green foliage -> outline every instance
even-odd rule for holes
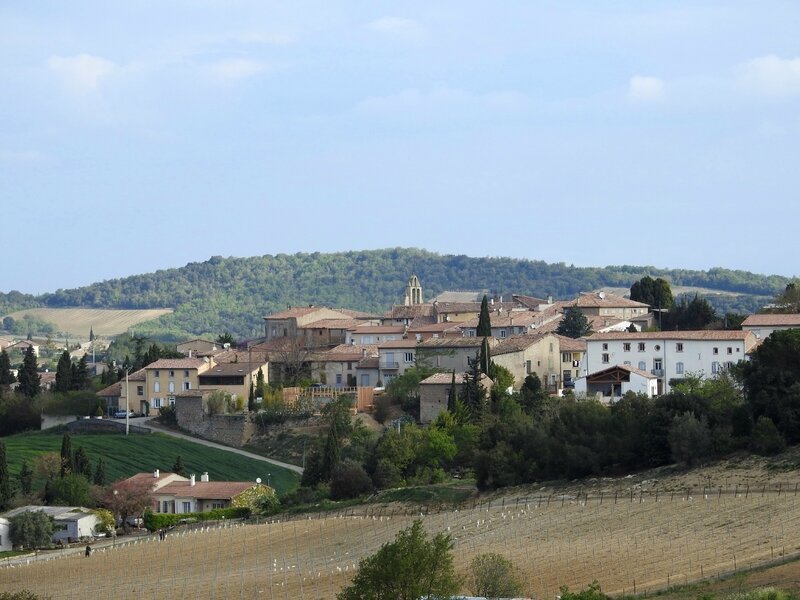
[[[27,496],[31,494],[33,490],[33,478],[34,474],[27,461],[23,460],[19,470],[18,477],[21,493]]]
[[[777,454],[783,451],[786,447],[786,443],[775,425],[769,417],[761,416],[758,419],[753,429],[750,439],[750,449],[755,453],[760,455],[769,456]]]
[[[445,469],[452,465],[458,451],[452,431],[439,427],[421,428],[414,424],[410,424],[401,428],[399,432],[394,429],[386,432],[378,441],[370,458],[370,469],[374,485],[379,488],[397,487],[405,484],[420,485],[443,481]]]
[[[630,298],[631,300],[645,303],[656,309],[670,309],[674,304],[674,300],[669,282],[661,278],[654,279],[648,275],[633,284],[630,289]]]
[[[23,590],[16,592],[0,592],[0,600],[51,600],[51,596],[41,596],[34,593],[28,590]]]
[[[70,433],[64,433],[62,437],[61,448],[60,452],[61,462],[60,476],[63,477],[68,474],[74,472],[74,456],[72,451],[71,438]]]
[[[372,488],[372,482],[369,476],[360,464],[351,460],[345,460],[337,465],[333,470],[330,481],[330,495],[331,499],[336,500],[355,498],[368,493]]]
[[[177,514],[175,513],[155,513],[148,509],[144,513],[143,521],[144,527],[150,531],[154,531],[175,526],[186,520],[201,521],[207,521],[227,519],[245,519],[250,517],[252,512],[249,507],[231,507],[233,508],[214,509],[206,512],[186,513]]]
[[[474,359],[468,359],[469,370],[464,374],[464,381],[459,395],[459,399],[468,411],[473,422],[478,422],[484,414],[486,407],[487,393],[482,383],[482,373],[481,368],[480,359],[477,355]]]
[[[105,469],[105,465],[101,456],[98,460],[92,479],[93,484],[98,486],[102,486],[106,485],[106,481],[107,479]]]
[[[583,337],[591,333],[591,328],[587,318],[577,307],[570,307],[566,309],[563,317],[556,330],[557,334],[572,338],[578,338]]]
[[[54,388],[56,392],[66,392],[72,389],[72,364],[69,352],[65,350],[59,358],[56,370],[55,384]]]
[[[561,594],[560,595],[561,600],[609,600],[610,597],[602,593],[600,585],[596,580],[585,589],[578,592],[570,592],[567,586],[562,586],[560,589]]]
[[[88,374],[88,369],[85,355],[79,359],[77,363],[72,364],[71,389],[77,391],[85,390],[89,387],[90,381]]]
[[[213,415],[224,414],[231,400],[231,395],[222,390],[216,390],[212,391],[209,395],[206,406],[208,414],[211,416]]]
[[[478,323],[476,332],[478,337],[487,337],[491,336],[491,324],[488,306],[488,300],[486,295],[484,295],[481,304]]]
[[[778,294],[769,308],[764,312],[775,313],[800,313],[800,288],[798,288],[796,281],[792,281],[787,284],[782,293]]]
[[[25,352],[22,365],[18,372],[18,383],[17,392],[28,398],[33,398],[40,392],[40,382],[41,378],[38,372],[38,362],[32,346],[29,346]]]
[[[0,393],[8,389],[9,386],[16,381],[16,379],[11,371],[11,364],[9,356],[4,347],[0,352]]]
[[[336,596],[337,600],[418,600],[422,598],[447,598],[458,592],[459,582],[454,571],[452,551],[453,544],[449,535],[439,534],[428,540],[421,521],[415,521],[412,526],[399,532],[394,541],[384,544],[377,553],[360,561],[358,572],[349,585]]]
[[[92,503],[89,493],[89,483],[83,475],[79,474],[68,474],[64,476],[47,482],[46,481],[44,497],[45,502],[50,505],[61,506],[90,506]]]
[[[178,424],[177,417],[177,413],[176,409],[174,405],[169,404],[159,408],[159,413],[157,420],[161,423],[170,427],[177,428]]]
[[[18,318],[11,318],[7,323],[4,318],[4,328],[11,333],[20,336],[41,336],[56,335],[57,329],[54,324],[44,320],[37,316],[32,314],[25,314]]]
[[[176,458],[170,470],[170,471],[174,473],[182,476],[186,476],[185,467],[181,456],[180,454],[176,456]]]
[[[0,394],[0,436],[5,436],[28,430],[39,429],[41,422],[40,414],[33,402],[31,402],[29,398],[16,394],[7,393],[6,395]]]
[[[112,533],[115,529],[115,518],[111,511],[101,508],[92,510],[92,512],[100,521],[96,527],[96,531],[100,533]]]
[[[684,296],[680,298],[670,311],[662,315],[662,330],[701,330],[707,328],[719,319],[716,312],[707,299],[700,298],[696,293],[691,300]]]
[[[682,462],[690,467],[710,455],[711,443],[710,433],[704,416],[699,419],[689,411],[675,418],[669,432],[669,442],[673,458],[677,462]]]
[[[91,462],[83,447],[77,447],[74,453],[72,462],[74,471],[74,473],[82,475],[89,481],[91,481],[93,476]]]
[[[9,519],[9,536],[13,546],[32,549],[50,546],[53,533],[53,519],[41,511],[28,511],[19,514]]]
[[[491,553],[477,555],[470,563],[470,589],[474,595],[490,598],[509,598],[523,595],[523,585],[519,575],[512,562],[500,554]]]
[[[9,508],[12,495],[11,484],[6,455],[6,447],[4,442],[0,439],[0,513],[5,512]]]

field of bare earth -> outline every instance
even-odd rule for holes
[[[69,332],[74,339],[88,339],[90,330],[96,335],[102,337],[112,337],[126,332],[131,328],[143,322],[156,319],[164,315],[172,313],[172,309],[152,309],[130,310],[68,308],[34,308],[15,312],[8,315],[17,320],[28,314],[55,325],[59,332]]]
[[[495,551],[511,559],[523,572],[529,596],[554,599],[562,585],[580,589],[596,579],[608,594],[651,592],[762,565],[800,555],[800,480],[795,470],[795,453],[776,460],[742,459],[687,472],[652,472],[632,477],[515,490],[456,508],[425,513],[407,505],[373,505],[351,508],[336,514],[314,514],[280,521],[173,532],[163,543],[154,538],[132,544],[100,549],[89,559],[77,554],[0,569],[0,590],[30,589],[57,598],[111,597],[120,598],[275,598],[330,599],[352,578],[360,559],[371,554],[419,517],[429,533],[446,532],[452,536],[457,570],[464,574],[474,555]]]

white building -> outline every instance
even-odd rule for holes
[[[575,380],[574,391],[592,397],[596,397],[601,401],[608,404],[617,401],[628,392],[645,395],[650,398],[657,394],[658,380],[656,376],[628,365],[616,365],[587,376],[581,377]]]
[[[782,330],[794,328],[800,328],[800,314],[794,313],[788,314],[756,314],[748,316],[742,323],[742,330],[751,331],[761,340],[766,339],[774,330]]]
[[[3,514],[6,520],[23,513],[36,511],[43,512],[54,519],[54,532],[52,538],[53,542],[63,541],[68,542],[93,537],[96,527],[102,522],[90,509],[79,507],[47,506],[33,506],[29,505],[17,508]],[[2,535],[2,526],[0,526],[0,535]]]
[[[683,378],[689,374],[710,377],[746,358],[758,343],[756,336],[749,331],[703,330],[698,331],[650,332],[618,332],[598,333],[587,338],[586,372],[590,375],[615,365],[627,365],[658,377],[658,394],[670,392],[670,381]]]
[[[9,522],[6,518],[0,517],[0,552],[11,551],[13,548],[10,539],[9,526]]]

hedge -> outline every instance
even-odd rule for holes
[[[149,510],[145,510],[143,522],[146,528],[150,531],[171,527],[180,524],[184,520],[199,521],[248,518],[251,514],[251,509],[248,507],[237,507],[235,508],[213,509],[209,511],[196,513],[183,513],[179,514],[169,513],[155,513]]]

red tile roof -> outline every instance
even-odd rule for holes
[[[795,327],[800,327],[800,314],[796,313],[788,314],[756,314],[748,316],[743,322],[742,326],[748,326],[752,327],[761,326],[772,326]]]
[[[156,493],[173,495],[181,497],[189,497],[201,500],[228,500],[255,486],[255,482],[208,482],[196,481],[195,485],[191,485],[191,481],[180,481],[168,484],[159,489]]]

